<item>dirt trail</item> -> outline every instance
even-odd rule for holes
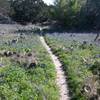
[[[57,74],[56,82],[59,88],[60,96],[60,100],[71,100],[69,98],[68,91],[68,87],[66,82],[66,78],[63,71],[61,67],[62,65],[59,60],[52,52],[50,48],[46,43],[43,37],[41,35],[40,40],[41,41],[43,45],[46,49],[50,55],[55,66]]]

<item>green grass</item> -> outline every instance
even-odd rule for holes
[[[62,34],[57,34],[53,35],[47,34],[45,37],[47,43],[51,48],[54,53],[58,56],[63,65],[63,69],[65,72],[65,73],[67,76],[68,83],[70,91],[71,96],[70,94],[72,100],[87,100],[92,97],[90,96],[89,98],[88,95],[83,93],[83,87],[85,84],[86,79],[90,77],[94,76],[98,77],[98,83],[100,80],[99,81],[100,77],[100,57],[98,58],[95,57],[95,55],[99,55],[100,53],[100,47],[93,44],[92,46],[88,43],[83,45],[82,42],[78,41],[78,39],[74,40],[70,37],[69,38],[66,36]],[[100,87],[98,84],[97,88],[100,89]],[[82,41],[84,41],[83,39]],[[92,84],[91,82],[90,84]]]
[[[56,75],[55,69],[50,57],[46,50],[44,49],[39,39],[38,35],[32,34],[34,33],[30,33],[25,35],[25,39],[22,39],[20,43],[20,40],[18,43],[10,45],[4,43],[18,37],[18,34],[8,34],[0,36],[0,48],[1,52],[3,50],[15,51],[19,53],[23,53],[27,50],[32,51],[34,51],[36,58],[38,62],[38,64],[35,68],[27,69],[26,69],[19,64],[10,60],[10,58],[2,57],[2,59],[0,62],[0,63],[4,64],[4,67],[0,68],[0,99],[3,100],[59,100],[59,95],[58,88],[55,81]]]

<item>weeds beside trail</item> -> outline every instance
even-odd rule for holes
[[[49,46],[55,55],[57,55],[63,65],[63,69],[65,73],[67,76],[67,78],[69,89],[71,100],[99,100],[100,98],[100,47],[98,43],[94,43],[92,40],[92,39],[94,35],[92,34],[71,34],[73,35],[67,34],[59,34],[55,33],[57,34],[47,34],[45,37],[46,42]]]
[[[0,34],[0,100],[15,100],[13,99],[22,100],[59,100],[59,96],[58,89],[55,82],[56,78],[56,73],[54,65],[47,52],[41,43],[38,35],[34,34],[33,30],[31,30],[31,32],[27,29],[25,27],[25,31],[22,27],[22,29],[15,32],[9,30],[9,27],[8,27],[6,32],[5,33],[5,29],[3,30],[3,25],[2,27],[2,31]],[[32,52],[34,52],[34,56],[38,64],[34,65],[34,60],[30,59],[25,59],[29,56],[32,56]],[[29,63],[32,62],[31,66],[30,67],[26,64],[28,63],[31,64]],[[14,27],[10,26],[10,28],[12,28]],[[16,25],[14,28],[14,29],[16,29]],[[21,26],[18,27],[21,28]],[[29,60],[29,62],[26,61]],[[13,60],[12,58],[13,56]],[[4,27],[5,28],[6,26]]]
[[[69,92],[67,85],[66,78],[62,69],[62,65],[57,57],[52,53],[51,48],[49,48],[49,47],[46,43],[44,39],[45,38],[41,36],[40,39],[42,43],[46,49],[49,54],[50,54],[51,58],[54,63],[56,71],[56,82],[59,88],[60,98],[60,100],[69,100],[69,96],[68,92]]]

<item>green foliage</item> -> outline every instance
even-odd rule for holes
[[[56,20],[59,24],[63,25],[69,29],[77,28],[75,29],[79,30],[80,29],[85,30],[83,29],[87,30],[85,29],[90,30],[88,29],[94,30],[98,30],[100,27],[99,28],[100,24],[100,13],[99,8],[100,10],[100,4],[99,0],[94,0],[96,1],[92,0],[56,0],[55,3],[55,4],[52,8],[53,10],[51,11],[52,19]]]
[[[90,28],[96,30],[98,30],[100,27],[99,28],[100,24],[100,18],[99,20],[100,14],[100,9],[99,11],[100,7],[100,1],[98,0],[93,1],[95,0],[87,0],[85,4],[82,8],[81,13],[81,17],[80,17],[82,22],[82,24],[81,22],[83,29],[84,27],[88,29]]]
[[[90,68],[94,74],[100,76],[100,61],[95,61],[91,68]]]
[[[71,99],[74,100],[91,100],[86,96],[88,95],[84,95],[82,91],[83,91],[83,87],[85,83],[86,78],[88,78],[92,76],[93,75],[95,76],[96,74],[99,78],[100,72],[100,60],[99,56],[100,52],[100,47],[98,47],[94,45],[93,44],[91,48],[91,45],[87,42],[82,42],[84,43],[79,42],[79,40],[80,38],[84,39],[81,37],[78,39],[79,38],[74,38],[75,39],[73,42],[73,38],[70,37],[67,37],[69,36],[64,34],[60,35],[57,34],[53,35],[48,35],[48,33],[45,37],[47,44],[49,44],[49,45],[54,53],[58,56],[63,65],[63,71],[64,69],[66,76],[67,74],[67,80],[71,96]],[[97,57],[94,56],[97,54]],[[90,84],[92,84],[91,82]]]
[[[0,99],[3,100],[15,100],[13,99],[22,100],[58,100],[59,98],[58,87],[56,86],[55,79],[56,74],[54,66],[48,54],[41,44],[38,36],[34,34],[33,33],[32,31],[25,34],[26,31],[24,30],[25,31],[21,32],[18,31],[19,34],[23,33],[25,35],[25,39],[20,39],[23,41],[19,41],[13,45],[5,44],[5,40],[7,43],[8,41],[19,37],[19,35],[17,34],[6,34],[1,36],[0,39],[0,51],[5,50],[10,51],[14,51],[18,53],[21,53],[34,51],[36,57],[38,62],[37,66],[35,68],[27,69],[20,64],[14,61],[12,63],[12,60],[8,57],[2,57],[2,61],[0,58],[0,63],[4,65],[4,67],[0,67]],[[30,36],[29,34],[30,32]],[[1,59],[1,55],[0,57]]]
[[[22,22],[33,22],[38,21],[40,17],[40,13],[45,6],[44,2],[41,0],[10,0],[11,7],[11,11],[10,15],[15,21]]]
[[[1,0],[0,3],[0,12],[8,14],[9,12],[10,17],[14,20],[23,24],[27,24],[25,23],[30,22],[34,23],[39,22],[41,23],[48,20],[48,18],[50,22],[52,21],[56,21],[57,23],[63,25],[61,26],[65,26],[68,29],[87,30],[99,30],[100,28],[100,4],[99,0],[65,0],[55,0],[55,1],[54,5],[49,5],[51,6],[46,5],[42,0],[9,0],[9,4],[7,0]]]
[[[78,20],[80,10],[82,6],[83,2],[84,1],[76,0],[56,0],[54,8],[54,13],[52,17],[55,17],[53,18],[62,24],[68,25],[66,26],[68,27],[74,27],[78,24],[79,18]]]

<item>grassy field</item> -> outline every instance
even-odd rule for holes
[[[39,39],[39,38],[40,37],[32,32],[20,31],[19,33],[19,31],[15,33],[1,34],[0,35],[0,100],[59,100],[59,96],[58,89],[55,82],[56,74],[54,66],[47,52],[43,47]],[[35,58],[32,58],[28,59],[28,56],[31,56],[33,53],[34,57]]]
[[[95,35],[93,34],[63,34],[65,33],[60,34],[54,33],[56,34],[46,34],[45,37],[47,44],[51,47],[53,52],[58,56],[63,65],[63,71],[64,69],[66,76],[67,74],[67,79],[70,91],[70,95],[72,100],[99,100],[100,96],[100,46],[98,42],[94,42]]]
[[[56,73],[54,65],[49,55],[45,49],[40,41],[39,35],[35,33],[34,32],[34,28],[31,26],[27,26],[23,27],[14,25],[13,27],[8,25],[9,26],[2,26],[0,29],[0,82],[0,100],[59,100],[59,91],[55,81],[56,79]],[[92,34],[67,34],[63,33],[59,34],[55,33],[53,34],[46,34],[44,37],[47,43],[51,48],[54,54],[57,55],[63,66],[63,69],[65,73],[69,89],[69,93],[72,100],[99,100],[100,96],[100,45],[99,41],[94,43],[94,39],[96,35]],[[35,28],[36,32],[37,28]]]

